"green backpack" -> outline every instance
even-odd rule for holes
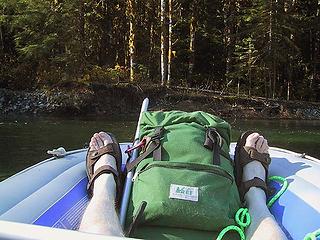
[[[160,112],[145,112],[142,117],[140,127],[140,138],[145,144],[145,148],[137,159],[127,165],[128,172],[136,167],[133,179],[133,186],[127,214],[127,223],[135,222],[135,218],[139,217],[139,224],[185,228],[212,231],[217,231],[226,226],[234,223],[233,217],[240,206],[240,200],[233,173],[233,163],[229,156],[230,134],[230,126],[226,121],[201,111],[188,113],[180,111]]]

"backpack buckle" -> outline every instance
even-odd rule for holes
[[[208,128],[206,131],[206,136],[204,144],[204,148],[205,147],[210,150],[213,150],[215,144],[219,145],[220,149],[221,148],[223,144],[223,140],[221,136],[215,128]]]
[[[157,127],[154,131],[153,135],[149,137],[151,137],[151,139],[149,140],[153,141],[157,139],[161,139],[163,135],[164,129],[163,127]]]
[[[204,144],[204,147],[212,151],[213,153],[213,164],[218,165],[220,165],[220,154],[223,143],[223,140],[221,136],[215,128],[208,128],[206,131],[206,136]]]

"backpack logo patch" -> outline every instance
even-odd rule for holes
[[[185,186],[181,185],[171,184],[170,187],[170,193],[169,198],[174,199],[178,199],[185,200],[189,201],[198,202],[198,187]]]

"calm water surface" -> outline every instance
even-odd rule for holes
[[[103,130],[113,132],[117,137],[119,141],[132,141],[136,126],[136,119],[127,119],[79,118],[25,117],[21,117],[0,118],[0,180],[12,175],[17,172],[49,157],[45,151],[62,146],[67,150],[71,150],[81,148],[89,141],[92,133]],[[319,148],[320,144],[320,121],[264,120],[239,120],[230,122],[233,128],[232,133],[232,140],[236,141],[241,132],[249,129],[258,130],[264,133],[267,138],[270,145],[281,147],[298,152],[302,152],[315,157],[320,158]]]

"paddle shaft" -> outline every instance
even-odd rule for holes
[[[134,173],[134,169],[127,174],[125,182],[123,194],[121,203],[120,214],[120,222],[123,227],[125,224],[126,214],[128,206],[129,199],[131,192],[132,182],[132,178]],[[149,103],[149,99],[145,98],[142,104],[138,122],[135,135],[134,141],[134,145],[138,144],[139,143],[140,129],[140,125],[142,114],[143,112],[147,111]],[[132,154],[131,160],[129,161],[132,161],[136,159],[138,155],[138,151],[139,150],[135,149]]]

